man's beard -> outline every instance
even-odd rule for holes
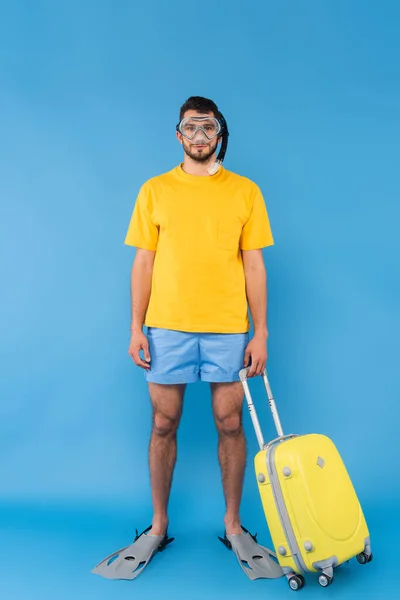
[[[216,152],[217,144],[211,147],[203,148],[201,152],[196,151],[193,147],[196,145],[187,145],[183,141],[183,147],[186,154],[193,160],[200,163],[204,163],[209,161],[210,157]]]

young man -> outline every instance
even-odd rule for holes
[[[176,437],[186,385],[200,380],[210,382],[213,413],[219,437],[218,455],[222,473],[222,482],[226,505],[224,543],[235,551],[241,565],[251,578],[282,576],[280,569],[242,526],[239,514],[246,458],[246,446],[242,425],[243,387],[239,379],[239,370],[250,365],[249,377],[262,374],[267,360],[267,287],[262,248],[274,244],[269,219],[261,192],[255,183],[227,170],[215,161],[219,143],[227,136],[226,123],[214,102],[201,97],[190,97],[182,107],[176,135],[184,150],[184,162],[170,171],[144,182],[137,199],[124,243],[137,248],[131,276],[132,317],[129,353],[136,365],[144,371],[153,408],[153,426],[150,443],[149,459],[154,513],[151,526],[126,549],[124,557],[97,571],[104,576],[114,578],[132,578],[142,571],[155,552],[168,543],[168,504],[176,456]],[[253,321],[254,335],[250,341],[248,307]],[[252,566],[251,571],[242,566],[242,557]],[[262,560],[253,561],[255,554]]]

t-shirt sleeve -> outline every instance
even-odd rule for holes
[[[125,240],[125,244],[139,248],[151,250],[155,251],[157,247],[158,241],[159,230],[152,217],[152,208],[148,192],[144,185],[140,190],[133,210]]]
[[[255,185],[253,195],[253,202],[251,211],[248,219],[242,228],[242,232],[240,240],[240,250],[250,250],[257,249],[273,245],[274,241],[271,229],[269,217],[261,191],[257,185]]]

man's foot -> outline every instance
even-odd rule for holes
[[[241,567],[248,577],[253,580],[260,578],[272,579],[281,577],[284,575],[282,570],[278,563],[275,553],[258,544],[256,536],[251,534],[242,526],[240,534],[226,532],[223,539],[218,536],[220,540],[226,547],[234,552]]]
[[[168,519],[164,518],[165,519],[153,518],[151,529],[148,531],[147,535],[152,536],[165,536],[166,533],[168,528],[169,522],[168,524]]]
[[[154,535],[149,535],[151,527],[149,527],[140,534],[136,531],[136,536],[134,542],[128,546],[115,552],[101,561],[92,571],[92,572],[109,579],[134,579],[142,572],[152,559],[155,554],[165,549],[174,539],[163,534],[159,536]]]
[[[234,519],[230,519],[226,517],[225,517],[224,521],[226,534],[231,535],[239,535],[243,533],[243,530],[241,526],[240,519],[236,518]]]

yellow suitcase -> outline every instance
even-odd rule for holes
[[[278,560],[292,590],[299,590],[305,583],[304,574],[317,572],[319,584],[324,587],[332,584],[334,568],[355,557],[362,565],[372,560],[370,536],[365,518],[349,474],[335,445],[327,436],[320,434],[284,435],[266,371],[262,375],[278,437],[265,445],[249,387],[247,376],[249,368],[240,370],[240,376],[260,449],[254,460],[257,483],[265,515]]]

